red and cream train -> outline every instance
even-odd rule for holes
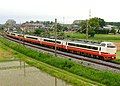
[[[78,41],[70,41],[60,40],[56,40],[56,45],[57,49],[70,52],[76,53],[82,55],[91,57],[98,58],[106,60],[112,60],[116,59],[116,50],[117,50],[115,45],[111,42],[103,42],[99,43],[87,41],[82,40]],[[36,36],[26,35],[20,34],[9,32],[8,31],[7,36],[14,38],[15,39],[16,39],[24,41],[35,44],[38,44],[39,45],[48,47],[53,48],[55,47],[55,39],[48,38],[44,38]]]

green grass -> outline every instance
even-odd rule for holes
[[[120,59],[120,51],[117,51],[116,55],[117,53],[117,59]]]
[[[11,59],[13,56],[13,52],[12,54],[11,50],[6,50],[8,49],[2,46],[4,45],[0,43],[0,61],[3,61]],[[9,52],[8,53],[8,51],[9,51]]]
[[[117,51],[116,55],[117,53],[117,58],[116,56],[117,59],[113,61],[119,63],[120,63],[120,51]]]
[[[119,80],[120,82],[120,74],[116,73],[114,73],[107,71],[101,71],[91,68],[83,66],[67,59],[60,58],[56,58],[55,56],[48,54],[36,51],[37,50],[33,50],[25,47],[20,44],[14,43],[2,38],[0,38],[0,41],[7,46],[27,56],[37,60],[39,61],[43,61],[41,62],[46,63],[52,66],[62,69],[77,75],[77,76],[81,76],[88,79],[92,80],[96,82],[110,86],[117,86],[120,84]]]
[[[88,38],[90,39],[88,40],[101,41],[107,41],[116,42],[120,42],[120,35],[106,34],[95,34],[95,37]],[[84,34],[79,33],[75,33],[71,32],[70,34],[70,32],[66,32],[65,35],[66,38],[73,39],[86,39],[86,35]]]

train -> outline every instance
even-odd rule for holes
[[[117,47],[113,44],[115,43],[109,42],[96,42],[84,40],[74,41],[59,40],[57,39],[55,43],[55,39],[49,38],[47,38],[35,36],[24,34],[20,34],[12,32],[7,32],[6,36],[7,35],[9,37],[19,40],[27,42],[38,45],[51,48],[55,48],[56,45],[56,49],[67,52],[74,53],[92,58],[96,58],[104,60],[112,60],[116,59],[116,55]]]

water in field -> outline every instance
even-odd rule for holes
[[[11,61],[9,62],[0,62],[0,86],[72,86],[68,84],[61,80],[51,76],[49,74],[41,72],[40,70],[34,67],[30,67],[30,66],[26,64],[26,66],[24,70],[23,63],[22,61],[22,66],[20,69],[20,65],[19,61]]]

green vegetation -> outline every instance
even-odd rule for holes
[[[43,36],[45,32],[45,29],[41,28],[39,28],[35,30],[34,34],[41,36]]]
[[[119,24],[120,24],[120,23],[117,23],[111,22],[107,23],[104,21],[105,20],[97,17],[93,17],[95,18],[91,18],[88,20],[84,20],[77,24],[75,25],[77,25],[81,28],[77,28],[79,29],[75,31],[81,33],[86,33],[87,27],[88,29],[88,37],[94,37],[95,34],[107,34],[112,33],[113,34],[120,33],[119,30],[120,30]],[[102,28],[105,26],[110,24],[111,25],[116,25],[114,26],[110,29],[108,29]],[[118,30],[118,31],[116,30],[117,28]]]
[[[54,37],[55,33],[55,26],[53,25],[49,25],[50,23],[47,24],[49,27],[50,28],[39,28],[35,30],[32,34],[30,33],[29,32],[27,33],[33,35],[34,34],[41,37],[46,37],[51,38],[49,37]],[[57,35],[57,37],[60,39],[64,39],[64,31],[67,31],[69,29],[64,25],[62,25],[58,23],[57,26],[57,31],[56,29]],[[44,24],[46,25],[47,22]]]
[[[99,31],[101,27],[102,29],[104,25],[105,27],[105,23],[104,19],[99,18],[95,17],[93,18],[89,18],[91,19],[80,22],[80,29],[77,31],[81,33],[86,33],[86,28],[89,28],[88,33],[89,37],[94,37],[95,33],[96,34],[101,32]],[[104,32],[104,31],[103,30],[103,32]]]
[[[119,63],[120,63],[120,51],[117,51],[116,55],[117,53],[117,59],[113,61]]]
[[[83,66],[72,61],[67,59],[60,58],[56,58],[55,56],[48,54],[36,51],[25,47],[19,44],[12,42],[9,41],[5,39],[1,38],[0,37],[0,41],[7,46],[23,54],[39,61],[41,61],[55,67],[68,71],[79,76],[81,76],[88,79],[95,81],[99,83],[104,84],[108,86],[119,86],[120,82],[119,83],[120,79],[120,74],[118,73],[114,73],[107,71],[101,71],[97,70],[87,67]]]
[[[118,26],[120,26],[120,22],[106,22],[107,25],[112,25],[120,27]]]
[[[3,48],[3,44],[0,43],[0,61],[8,60],[8,59],[12,58],[12,54],[13,54],[11,51],[10,49],[8,53],[7,50],[4,46]]]
[[[117,57],[118,55],[117,59],[120,59],[120,51],[117,51]]]
[[[116,42],[120,42],[120,35],[104,34],[97,34],[93,37],[89,38],[89,40],[98,41],[107,41]],[[86,37],[86,35],[84,34],[78,33],[74,33],[66,32],[65,36],[66,34],[66,38],[71,39],[77,40],[80,39],[85,39]]]

